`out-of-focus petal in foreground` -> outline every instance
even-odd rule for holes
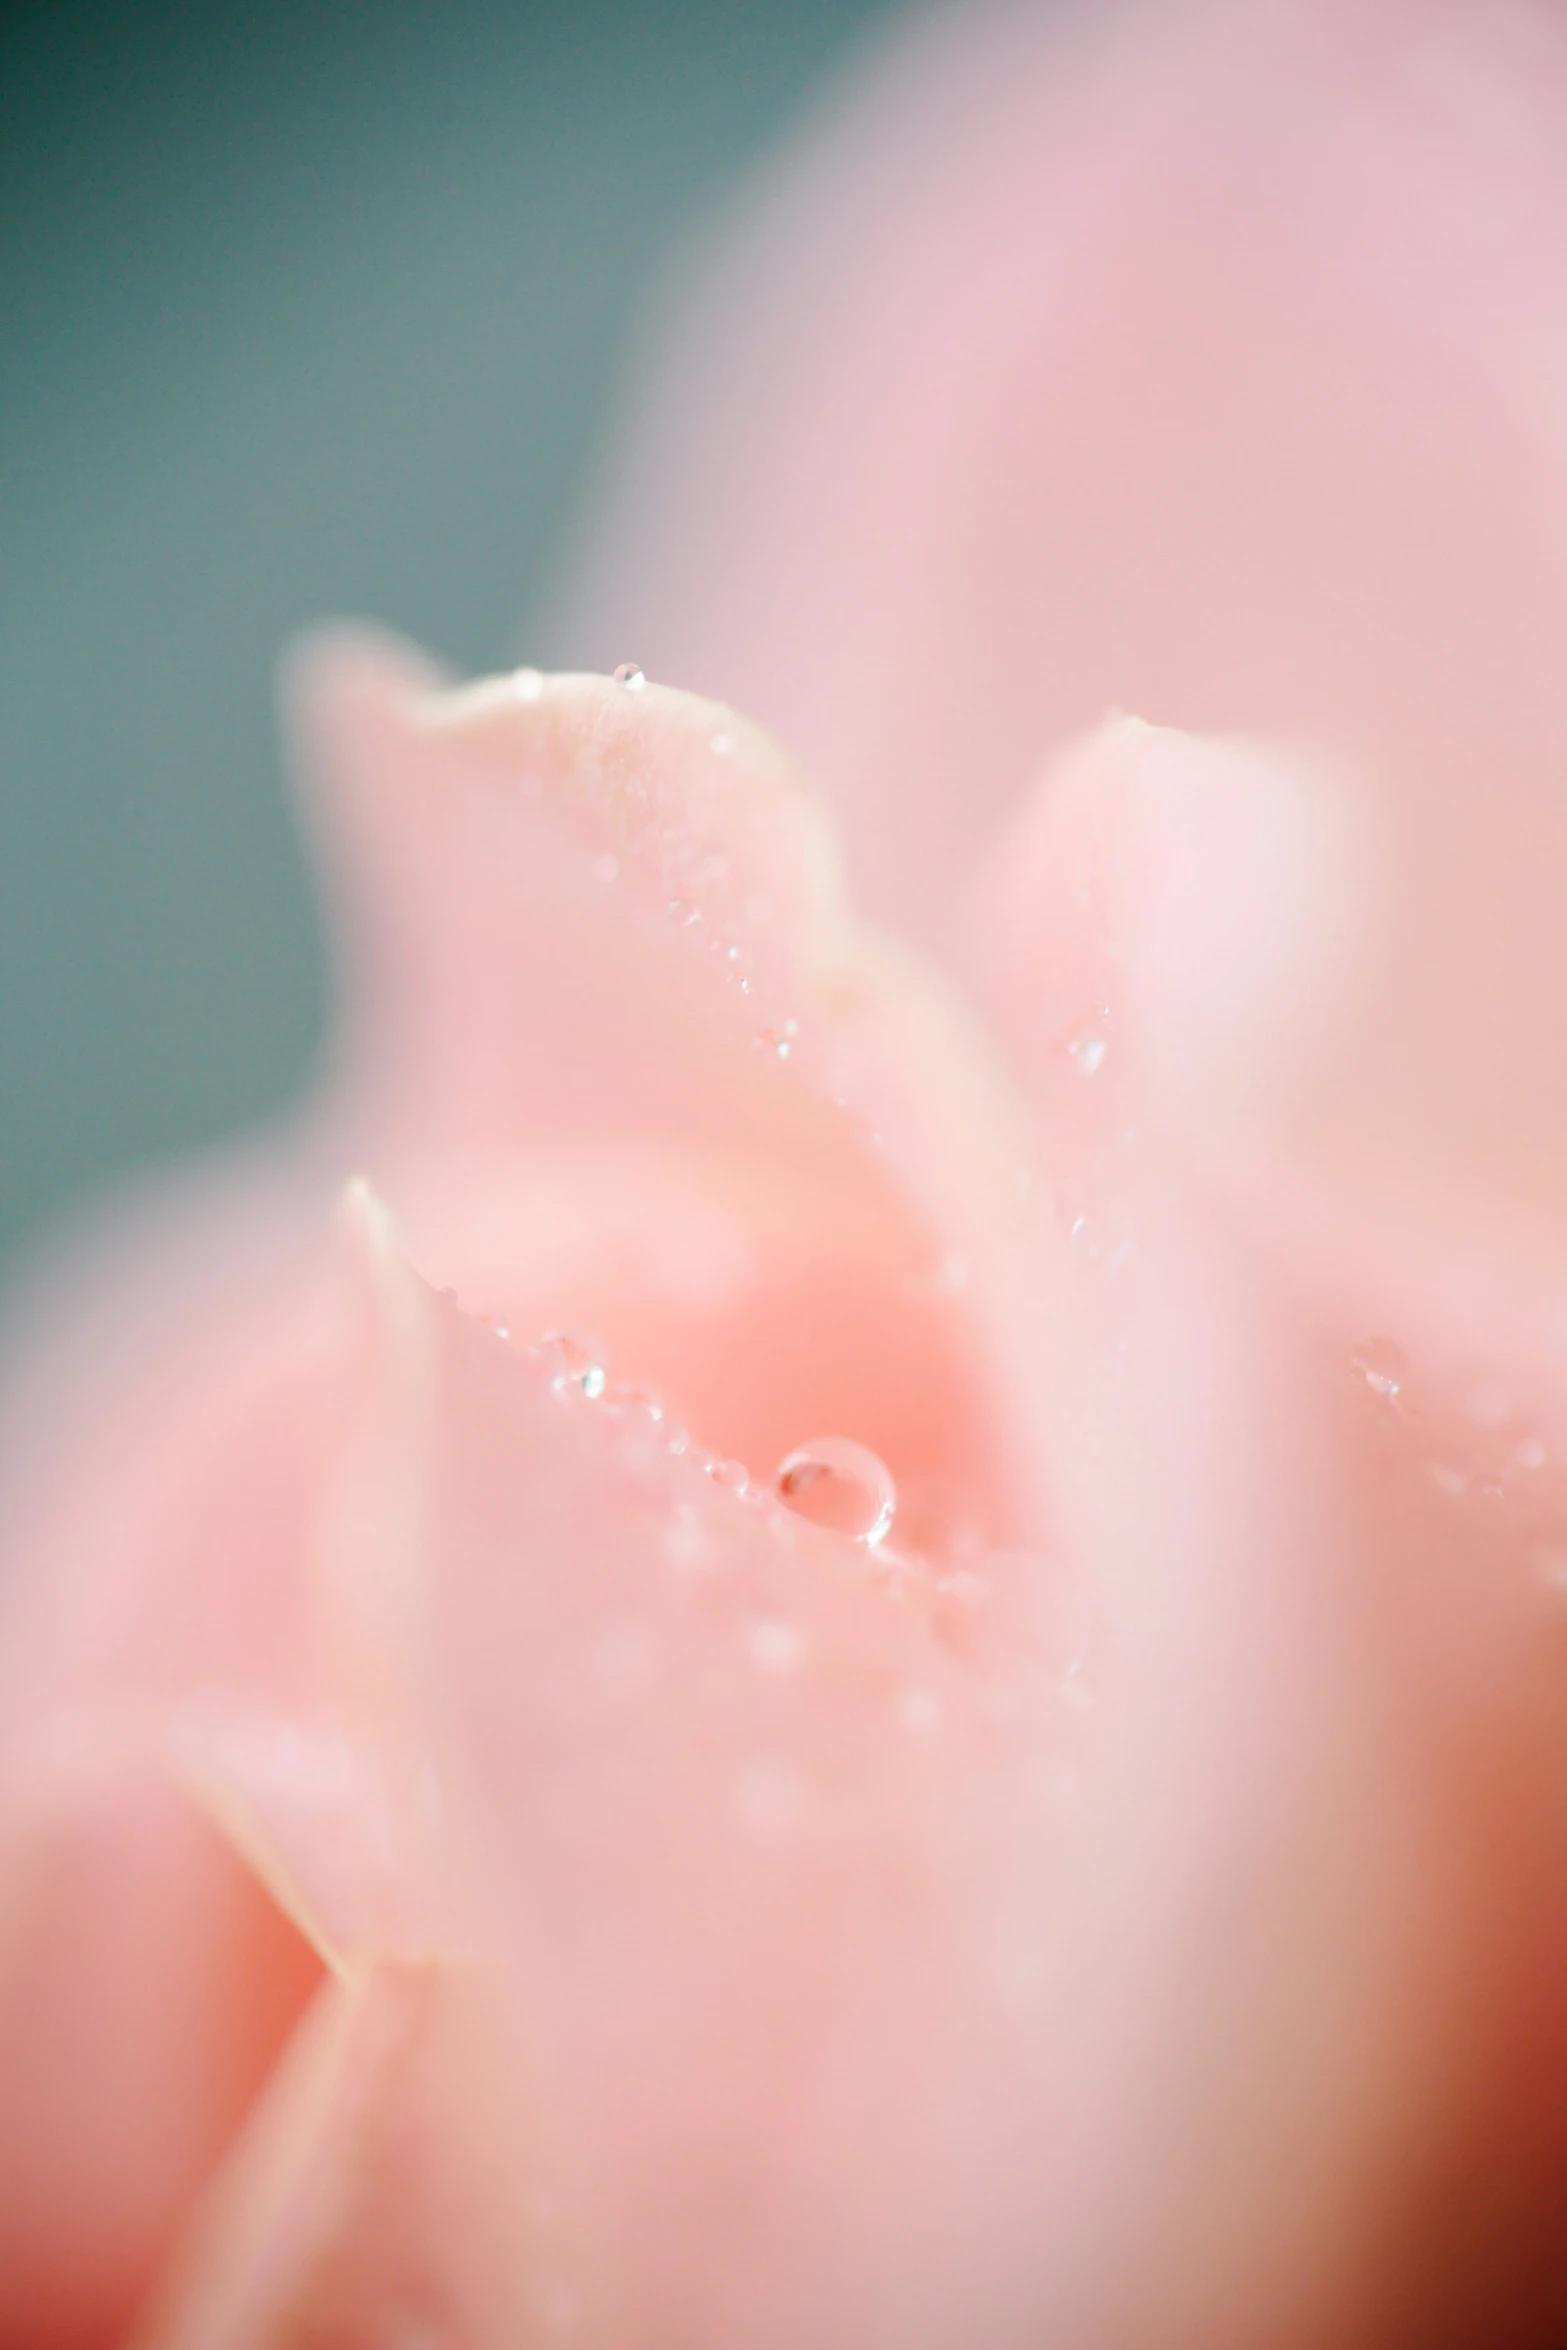
[[[604,524],[575,596],[544,624],[571,659],[612,660],[631,645],[651,671],[730,698],[779,731],[840,813],[855,890],[869,913],[947,954],[962,951],[967,881],[988,843],[1064,743],[1117,708],[1163,724],[1305,742],[1357,775],[1386,836],[1386,917],[1312,1137],[1319,1154],[1386,1188],[1396,1237],[1402,1191],[1506,1192],[1533,1224],[1555,1219],[1567,1095],[1540,1079],[1567,1055],[1563,944],[1567,585],[1567,40],[1557,11],[1534,0],[1134,0],[1118,7],[957,6],[879,54],[757,191],[751,217],[669,327],[609,483]]]

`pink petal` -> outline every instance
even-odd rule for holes
[[[1279,1155],[1238,1154],[1223,1120],[1265,1098],[1277,1119],[1331,1049],[1354,973],[1359,839],[1333,783],[1291,758],[1118,724],[1093,740],[1054,777],[998,868],[986,932],[996,999],[1049,1131],[1059,1210],[1039,1226],[1038,1323],[1055,1336],[1050,1451],[1065,1528],[1097,1570],[1133,1748],[1163,1824],[1135,1835],[1123,1882],[1165,1915],[1107,1936],[1123,1954],[1193,1945],[1182,2031],[1211,2052],[1210,2183],[1236,2145],[1253,2148],[1203,2221],[1244,2219],[1246,2175],[1277,2180],[1268,2122],[1292,2093],[1287,2050],[1311,2045],[1315,2107],[1294,2129],[1303,2206],[1359,2182],[1320,2243],[1405,2215],[1371,2244],[1386,2293],[1467,2311],[1453,2338],[1554,2338],[1567,2297],[1555,2225],[1567,2163],[1567,1927],[1559,1860],[1567,1802],[1567,1752],[1557,1718],[1561,1591],[1540,1568],[1560,1526],[1564,1473],[1559,1287],[1515,1293],[1498,1224],[1471,1226],[1462,1258],[1418,1227],[1404,1235],[1404,1264],[1372,1273],[1376,1225],[1355,1196],[1289,1198]],[[1368,1340],[1367,1306],[1394,1295],[1407,1275],[1407,1357]],[[1086,999],[1107,1043],[1091,1074],[1067,1046]],[[1246,1887],[1224,1930],[1208,1901],[1235,1868]],[[1254,2225],[1248,2254],[1288,2258],[1286,2230]],[[1215,2270],[1241,2288],[1242,2258],[1219,2237]],[[1172,2193],[1174,2148],[1150,2162],[1157,2195]],[[1102,1857],[1140,1815],[1105,1815]],[[1249,2065],[1237,2056],[1253,2015],[1269,2018]]]
[[[1349,764],[1384,820],[1395,895],[1331,1112],[1380,1161],[1395,1118],[1412,1146],[1392,1185],[1430,1164],[1472,1193],[1500,1180],[1537,1221],[1550,1215],[1566,1094],[1542,1080],[1567,1051],[1558,910],[1567,888],[1560,768],[1567,492],[1561,425],[1567,64],[1556,12],[1537,5],[1285,3],[1077,11],[965,7],[897,38],[762,188],[629,439],[575,619],[557,640],[596,658],[633,643],[654,672],[732,697],[776,728],[842,811],[854,886],[868,910],[950,950],[961,885],[987,835],[1069,738],[1118,707],[1162,723],[1306,741]]]
[[[312,2168],[347,2161],[362,2033],[422,1968],[491,1864],[462,1844],[454,1889],[427,1857],[418,1706],[362,1584],[342,1585],[344,1480],[395,1508],[397,1476],[363,1471],[359,1432],[380,1357],[331,1268],[326,1213],[304,1203],[334,1152],[373,1153],[401,1197],[420,1262],[488,1313],[608,1324],[618,1372],[661,1382],[703,1435],[748,1450],[760,1472],[806,1435],[839,1431],[876,1445],[903,1484],[899,1541],[996,1542],[1036,1510],[990,1335],[1004,1232],[990,1208],[1016,1188],[1002,1085],[984,1073],[961,1019],[853,928],[836,899],[820,824],[771,749],[730,719],[653,688],[639,701],[603,680],[562,680],[528,703],[505,683],[439,701],[382,652],[344,649],[314,687],[331,774],[321,821],[345,847],[350,926],[368,981],[347,1022],[359,1063],[270,1179],[215,1194],[191,1269],[176,1249],[112,1275],[14,1427],[37,1467],[13,1479],[0,1835],[54,1867],[65,1830],[40,1805],[39,1755],[69,1719],[108,1747],[103,1801],[134,1771],[182,1824],[193,1796],[267,1892],[234,1954],[213,1938],[237,1877],[200,1822],[186,1877],[146,1870],[125,1889],[122,1928],[79,1935],[58,1999],[117,2034],[119,1945],[178,1950],[132,1986],[145,2044],[170,2050],[156,2105],[107,2089],[94,2117],[123,2208],[104,2203],[101,2305],[144,2285],[182,2221],[196,2226],[166,2322],[236,2342],[317,2276],[367,2276],[413,2222],[470,2201],[495,2100],[466,1994],[431,1991],[435,2051],[410,2087],[395,2065],[368,2131],[421,2149],[401,2200],[348,2203],[320,2249]],[[236,2116],[207,2123],[190,1968],[271,2061],[305,1953],[288,1921],[355,1987],[347,2009],[332,1991],[274,2085],[209,2223],[195,2200]],[[73,2322],[69,2215],[47,2199],[34,2210],[22,2327]],[[461,2277],[435,2251],[437,2281],[509,2342],[515,2304],[477,2252]],[[590,1519],[594,1484],[583,1461],[534,1547],[559,1566]],[[147,2130],[196,2148],[153,2210],[135,2201]],[[744,918],[758,933],[746,992],[694,932]],[[50,2115],[18,2098],[0,2122],[0,2162],[24,2166]],[[32,1977],[0,1974],[2,2028],[30,2032]],[[999,1613],[1039,1601],[1037,1560],[1013,1560]],[[4,1886],[8,1934],[29,1932],[21,1866]],[[511,1507],[520,1454],[476,1481]],[[701,924],[669,914],[672,882],[688,880]],[[121,1898],[97,1869],[80,1911]],[[626,1532],[612,1479],[605,1542]],[[755,1024],[767,1012],[783,1023],[762,1052]],[[955,1238],[974,1268],[952,1277]],[[736,747],[710,747],[720,717]]]

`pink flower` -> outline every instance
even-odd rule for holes
[[[773,203],[647,431],[580,622],[698,688],[529,671],[463,688],[376,637],[323,638],[295,664],[288,704],[344,972],[335,1066],[298,1129],[175,1198],[49,1309],[12,1386],[0,1669],[0,2350],[576,2343],[640,2350],[1553,2342],[1567,2319],[1567,1901],[1562,1609],[1567,1580],[1560,815],[1559,37],[1542,15],[1443,7],[1221,9],[1071,37],[1002,10],[923,34]],[[784,754],[729,703],[775,722],[829,788],[864,902],[927,958],[872,930],[848,901],[829,823]],[[1097,717],[1110,698],[1212,736]]]

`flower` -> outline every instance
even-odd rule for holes
[[[451,683],[389,639],[340,632],[296,660],[287,699],[343,971],[334,1069],[298,1130],[168,1205],[24,1362],[10,1412],[0,1776],[0,2344],[245,2344],[1138,2345],[1549,2341],[1562,2321],[1561,1615],[1567,1505],[1555,1191],[1553,797],[1545,711],[1448,674],[1500,598],[1502,648],[1536,684],[1514,557],[1556,482],[1504,334],[1550,312],[1521,229],[1479,353],[1436,366],[1428,286],[1462,284],[1476,190],[1504,222],[1553,90],[1457,5],[1418,33],[1396,12],[1231,11],[1064,65],[1026,16],[937,34],[811,184],[872,188],[870,258],[798,264],[864,373],[811,351],[784,389],[805,485],[759,464],[733,540],[711,534],[679,451],[654,467],[684,552],[629,502],[613,575],[649,669]],[[929,313],[897,265],[940,231],[977,321],[902,407],[887,351],[928,352]],[[741,703],[797,735],[830,785],[867,898],[930,952],[893,944],[852,908],[825,810]],[[1041,85],[1082,142],[1046,160],[1064,253],[1020,280],[1005,236],[1033,254]],[[1509,105],[1499,154],[1418,161],[1452,89]],[[1059,474],[1036,408],[1040,323],[1081,420]],[[771,397],[791,312],[775,280],[734,363]],[[1317,188],[1323,123],[1348,124],[1355,244]],[[1391,323],[1339,287],[1390,249],[1414,289]],[[1218,737],[1116,718],[1059,749],[1123,668],[1123,694]],[[1477,824],[1470,766],[1440,767],[1468,703],[1500,784]],[[965,200],[949,230],[902,192],[906,140],[926,171]],[[1257,331],[1285,227],[1320,253]],[[1252,367],[1262,389],[1210,435],[1211,391]],[[1119,601],[1115,581],[1148,541],[1153,584]],[[1303,282],[1327,323],[1290,339]],[[1036,696],[1035,644],[1072,684]],[[1061,485],[1099,484],[1068,533]],[[870,466],[865,417],[902,421]]]

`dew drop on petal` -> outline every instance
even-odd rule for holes
[[[789,1509],[810,1521],[874,1547],[890,1529],[896,1506],[896,1484],[885,1465],[872,1450],[849,1438],[816,1438],[792,1451],[779,1466],[775,1481],[778,1495]]]
[[[657,1396],[649,1390],[622,1383],[615,1383],[604,1390],[603,1398],[606,1408],[617,1416],[646,1420],[655,1424],[662,1422],[664,1416],[662,1404]]]
[[[1351,1368],[1373,1394],[1388,1400],[1396,1399],[1401,1394],[1407,1375],[1407,1361],[1402,1349],[1387,1337],[1372,1337],[1361,1342],[1351,1353]]]
[[[616,667],[613,673],[613,682],[629,690],[640,690],[646,683],[645,673],[639,664],[632,662],[625,662]]]
[[[590,1401],[603,1396],[607,1382],[606,1371],[590,1349],[568,1333],[549,1332],[532,1351],[550,1370],[550,1386],[555,1393],[563,1395],[574,1388]]]
[[[1512,1458],[1516,1468],[1526,1472],[1534,1472],[1544,1467],[1547,1459],[1547,1449],[1542,1439],[1535,1435],[1528,1435],[1521,1438],[1514,1447]]]
[[[737,1459],[713,1459],[706,1464],[707,1472],[715,1484],[727,1491],[742,1496],[746,1493],[750,1483],[749,1473],[745,1464]]]
[[[1105,1038],[1097,1034],[1088,1034],[1073,1040],[1068,1049],[1080,1072],[1085,1076],[1091,1077],[1097,1073],[1106,1058],[1107,1046]]]

